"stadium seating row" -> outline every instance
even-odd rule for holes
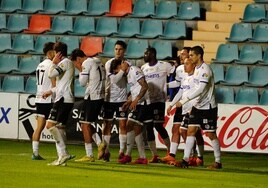
[[[244,44],[239,51],[239,48],[237,44],[233,43],[231,44],[221,44],[219,45],[216,53],[216,58],[212,59],[212,63],[221,63],[228,64],[233,63],[245,65],[254,65],[252,64],[268,65],[268,48],[264,49],[263,51],[261,46],[256,44]]]
[[[268,22],[268,17],[266,9],[265,4],[259,4],[256,2],[257,3],[248,4],[245,8],[244,10],[243,17],[241,20],[243,22],[253,23],[262,22]]]
[[[28,23],[28,16],[24,14],[13,14],[9,16],[6,25],[6,14],[0,14],[0,32],[11,33],[17,33],[22,32],[35,34],[33,33],[58,34],[83,35],[87,35],[110,36],[110,35],[122,37],[154,38],[158,37],[164,39],[168,39],[172,40],[186,38],[187,34],[187,27],[185,21],[175,20],[169,20],[165,22],[161,20],[152,19],[148,20],[141,21],[136,18],[122,18],[119,23],[116,18],[102,17],[98,18],[82,16],[78,17],[77,16],[73,22],[74,17],[68,16],[54,16],[51,24],[51,17],[48,15],[43,15],[35,14],[31,16],[29,26]]]
[[[234,104],[253,105],[268,105],[268,89],[265,89],[259,93],[258,88],[244,87],[239,87],[237,91],[232,87],[217,87],[216,90],[216,99],[218,102],[219,103],[230,104]]]
[[[254,66],[250,68],[247,67],[249,66],[235,65],[229,65],[225,67],[223,64],[212,64],[210,65],[214,73],[214,79],[216,84],[225,85],[239,86],[242,85],[254,87],[264,87],[268,85],[268,79],[267,75],[268,71],[268,67],[266,66]]]
[[[135,39],[135,38],[127,40],[120,38],[108,38],[104,41],[102,37],[94,37],[90,36],[86,37],[82,37],[80,43],[80,37],[76,36],[70,36],[62,35],[57,37],[50,35],[39,35],[35,38],[33,35],[23,34],[16,34],[13,40],[11,34],[0,34],[0,53],[8,53],[23,54],[27,53],[32,54],[43,54],[43,45],[47,42],[51,41],[52,42],[58,41],[66,43],[68,46],[68,54],[72,53],[72,50],[79,47],[89,56],[99,55],[102,57],[112,57],[114,54],[114,45],[117,40],[123,40],[128,43],[128,47],[126,53],[126,57],[132,59],[137,59],[143,57],[144,51],[149,45],[154,47],[158,50],[157,57],[159,59],[166,59],[172,57],[173,45],[172,41],[160,40],[154,40],[150,41],[147,39]]]
[[[101,16],[101,15],[117,17],[118,16],[122,17],[123,16],[129,15],[133,17],[145,17],[152,16],[150,17],[165,19],[173,17],[179,19],[184,19],[189,20],[196,19],[200,19],[200,7],[199,2],[182,2],[178,5],[176,1],[161,1],[156,5],[154,0],[137,0],[133,6],[132,0],[112,0],[110,5],[110,0],[67,0],[65,4],[65,0],[22,0],[2,0],[0,10],[0,12],[6,12],[11,13],[15,12],[26,13],[60,14],[77,15],[81,14],[91,16]]]
[[[257,24],[254,30],[251,23],[234,23],[232,26],[230,34],[231,35],[227,38],[226,39],[230,42],[246,42],[246,41],[258,43],[264,43],[268,42],[268,24]]]

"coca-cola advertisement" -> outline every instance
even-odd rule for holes
[[[218,109],[218,124],[217,133],[221,146],[221,151],[236,152],[262,153],[268,153],[268,106],[235,105],[219,104]],[[164,125],[168,131],[170,136],[173,122],[173,116],[166,116],[166,122]],[[211,142],[204,133],[205,147],[206,150],[212,150]],[[160,148],[165,148],[161,139],[158,134],[157,145]],[[179,150],[184,148],[184,142],[181,138],[181,142],[179,146]],[[173,110],[173,115],[175,112]],[[154,133],[157,134],[157,132]]]

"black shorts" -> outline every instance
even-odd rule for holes
[[[97,121],[99,115],[100,115],[104,100],[103,99],[97,100],[92,100],[88,99],[83,101],[83,106],[80,113],[79,121],[80,123],[84,123],[88,124]]]
[[[54,103],[52,108],[50,112],[50,114],[48,118],[48,121],[55,123],[59,123],[63,125],[66,125],[70,112],[71,111],[73,107],[73,103],[64,103],[64,98],[61,98],[60,100]]]
[[[189,125],[192,124],[196,124],[200,125],[200,126],[204,132],[215,132],[217,127],[217,122],[218,110],[217,106],[216,108],[214,108],[206,110],[196,109],[198,108],[193,107],[190,116],[189,121]]]
[[[157,103],[153,103],[148,105],[145,113],[145,117],[146,121],[153,121],[155,123],[164,123],[165,109],[165,103],[159,102]]]
[[[148,110],[148,106],[146,105],[138,105],[137,104],[136,109],[137,110],[129,112],[128,119],[130,121],[136,122],[137,123],[141,125],[142,125],[144,121],[145,123],[147,119],[146,118],[146,113]]]
[[[177,108],[175,113],[174,116],[173,120],[173,124],[181,124],[181,123],[183,119],[182,110],[181,106],[180,108]]]
[[[122,107],[125,102],[114,103],[110,102],[104,102],[103,117],[103,119],[108,120],[113,120],[114,118],[114,114],[116,115],[116,119],[127,119],[127,112],[122,111]]]
[[[51,109],[53,105],[53,103],[36,103],[36,112],[37,116],[42,117],[43,117],[47,120],[50,113]]]

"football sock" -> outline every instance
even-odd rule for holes
[[[135,141],[135,134],[134,130],[127,132],[127,146],[126,155],[131,156],[132,151]]]
[[[212,146],[214,151],[215,162],[220,163],[221,163],[221,157],[220,146],[218,138],[215,139],[210,142],[212,142]]]
[[[104,134],[103,139],[106,145],[106,149],[105,152],[107,153],[109,151],[109,147],[111,135],[105,135]]]
[[[33,153],[36,157],[37,156],[39,155],[39,141],[32,141],[32,145]]]
[[[85,143],[85,146],[86,154],[88,157],[93,156],[93,152],[92,143]]]
[[[170,154],[173,154],[175,157],[178,147],[178,143],[172,142],[171,141]]]
[[[124,152],[126,146],[127,140],[127,135],[121,134],[119,134],[119,138],[120,148],[119,152],[121,153],[125,153]]]
[[[195,140],[195,136],[187,136],[186,141],[184,152],[184,156],[183,159],[188,162],[189,160],[189,156],[190,158],[191,151],[194,145]]]
[[[54,126],[48,129],[53,136],[56,142],[56,146],[58,155],[61,156],[66,155],[66,146],[61,134],[59,130],[56,126]]]
[[[146,158],[144,144],[143,136],[141,132],[140,134],[135,137],[135,139],[137,146],[140,158]]]
[[[96,132],[92,135],[92,138],[98,147],[100,145],[101,141],[99,134]]]
[[[203,157],[204,151],[204,145],[197,145],[197,156],[199,157]]]

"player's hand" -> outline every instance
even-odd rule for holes
[[[53,60],[53,64],[57,64],[56,65],[60,62],[62,58],[62,54],[59,52],[57,53],[56,54],[53,59],[52,62]]]
[[[170,116],[171,114],[170,115],[172,107],[170,105],[167,109],[167,115]]]
[[[52,91],[47,91],[42,94],[42,98],[45,99],[51,95],[52,95]]]
[[[128,110],[131,103],[131,101],[126,101],[122,106],[122,111],[127,111]]]
[[[136,109],[136,105],[137,107],[138,100],[134,100],[134,102],[133,100],[129,108],[131,111],[135,111]]]
[[[129,66],[127,62],[126,61],[122,61],[121,66],[122,67],[120,67],[122,71],[126,72],[126,70],[127,70]]]

